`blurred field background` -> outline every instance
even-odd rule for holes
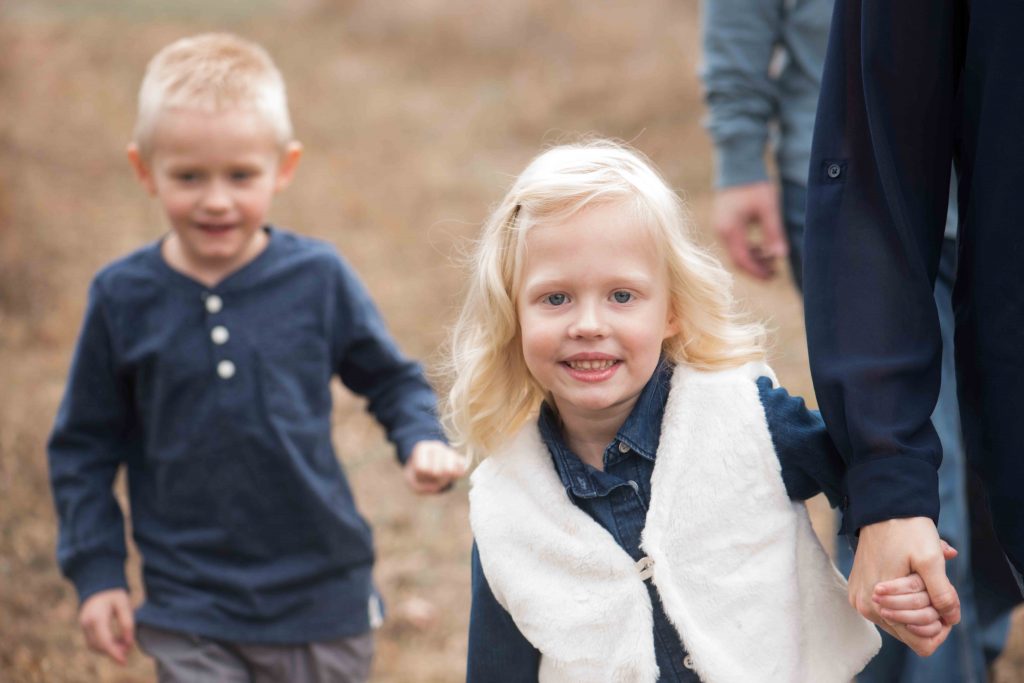
[[[274,207],[274,222],[336,243],[365,278],[404,349],[432,366],[461,292],[460,253],[512,178],[541,147],[585,132],[625,139],[649,154],[686,198],[703,226],[709,205],[710,148],[700,123],[704,115],[698,82],[699,32],[697,0],[649,0],[645,3],[523,0],[413,0],[397,3],[362,0],[6,0],[0,6],[0,544],[0,682],[136,682],[155,678],[149,660],[137,653],[123,670],[88,653],[76,625],[77,599],[54,565],[55,522],[46,477],[44,444],[58,403],[91,276],[102,264],[164,232],[159,210],[135,184],[123,154],[134,118],[135,93],[145,64],[154,51],[177,37],[206,30],[231,30],[263,43],[276,59],[288,83],[295,128],[307,151],[295,183]],[[357,399],[337,389],[336,442],[361,506],[375,528],[379,559],[377,575],[391,614],[380,635],[374,681],[395,682],[461,681],[464,670],[470,547],[464,484],[443,498],[419,499],[406,491],[388,445]],[[786,278],[766,286],[739,279],[739,293],[774,329],[774,366],[790,391],[811,397],[799,301]],[[1009,652],[995,667],[999,681],[1024,681],[1022,631],[1018,622]],[[817,501],[811,504],[819,530],[831,544],[830,519]],[[134,598],[142,599],[133,557]]]

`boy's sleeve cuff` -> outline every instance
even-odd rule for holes
[[[412,435],[403,434],[394,436],[394,441],[396,448],[397,456],[401,465],[405,465],[409,459],[416,444],[422,441],[437,441],[448,444],[448,440],[444,434],[438,427],[436,430],[420,431]]]
[[[864,526],[894,518],[929,517],[937,524],[939,510],[938,477],[936,466],[929,462],[915,458],[892,456],[877,459],[851,468],[847,473],[846,484],[848,499],[845,503],[844,528],[848,533],[858,533]]]
[[[765,140],[759,136],[734,138],[719,141],[715,143],[716,161],[715,187],[719,189],[765,181],[769,178],[764,162]]]
[[[74,585],[78,594],[80,603],[82,603],[94,594],[104,590],[119,588],[127,589],[127,583],[124,570],[124,558],[112,556],[103,556],[90,559],[84,562],[68,576]]]

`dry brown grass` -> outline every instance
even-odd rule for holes
[[[161,216],[132,180],[122,152],[133,118],[134,95],[144,64],[156,48],[181,35],[212,29],[234,30],[266,44],[287,76],[296,128],[308,151],[296,183],[275,207],[275,221],[334,242],[363,274],[406,351],[430,361],[458,300],[461,272],[453,258],[514,174],[541,146],[583,132],[628,139],[648,153],[689,200],[699,221],[706,215],[711,154],[699,122],[703,115],[697,78],[697,0],[653,0],[646,2],[419,0],[401,3],[315,0],[137,0],[7,0],[0,7],[0,400],[0,682],[151,681],[152,666],[138,654],[124,670],[88,654],[75,627],[76,599],[54,566],[54,519],[46,477],[44,443],[62,388],[90,277],[101,264],[162,233]],[[416,499],[404,489],[388,448],[356,399],[337,390],[336,440],[362,507],[374,525],[380,558],[377,574],[392,615],[381,635],[374,680],[402,682],[459,681],[464,668],[470,537],[466,521],[465,486],[440,499]],[[739,292],[776,327],[776,369],[792,391],[810,395],[799,302],[786,281],[762,288],[742,281]],[[1024,636],[1016,629],[1012,651],[1000,666],[1000,681],[1017,681]]]

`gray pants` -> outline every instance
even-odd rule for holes
[[[137,626],[137,640],[142,650],[156,660],[159,683],[364,683],[369,680],[373,651],[373,632],[332,641],[293,645],[244,644],[223,641],[142,625]]]

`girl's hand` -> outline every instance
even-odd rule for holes
[[[908,631],[916,635],[926,638],[934,637],[942,630],[943,624],[938,613],[932,606],[923,580],[916,572],[904,577],[879,583],[875,587],[872,600],[879,606],[879,613],[888,623],[905,625]],[[948,561],[956,557],[958,552],[945,542],[941,540],[944,558]]]
[[[465,475],[467,467],[466,458],[441,441],[422,441],[417,443],[404,467],[404,473],[407,485],[417,494],[432,494],[444,491],[452,482]]]

